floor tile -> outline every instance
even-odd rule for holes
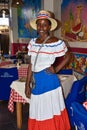
[[[0,130],[19,130],[17,129],[16,116],[16,110],[12,113],[10,113],[7,106],[8,106],[8,101],[0,101]],[[23,115],[22,114],[23,118],[23,121],[21,130],[27,130],[27,126],[28,116],[29,114],[28,113],[29,109],[28,104],[24,104],[26,105],[23,104]]]

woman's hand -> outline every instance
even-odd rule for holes
[[[46,69],[47,72],[56,73],[56,72],[53,66],[51,66]]]
[[[31,89],[29,85],[25,85],[25,94],[27,98],[30,98],[31,96]]]

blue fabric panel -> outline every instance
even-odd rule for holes
[[[73,116],[73,120],[76,125],[78,129],[79,130],[87,130],[87,111],[83,106],[83,105],[77,102],[73,102],[71,106],[73,111],[73,115],[71,116]]]
[[[18,72],[16,67],[14,68],[0,68],[0,100],[8,100],[10,95],[10,90],[11,90],[10,86],[12,82],[13,81],[18,79]]]
[[[60,81],[58,79],[57,74],[55,74],[48,72],[45,70],[41,71],[37,73],[34,73],[35,84],[35,88],[33,90],[32,88],[32,93],[36,95],[41,94],[45,92],[51,91],[51,90],[55,89],[60,86]]]
[[[84,77],[80,80],[75,81],[73,84],[70,92],[65,100],[66,107],[69,115],[71,125],[73,128],[74,124],[72,118],[72,111],[71,106],[72,102],[76,101],[77,102],[83,103],[85,100],[85,86],[87,83],[87,76]]]

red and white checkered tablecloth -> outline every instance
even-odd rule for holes
[[[26,77],[27,75],[27,71],[28,65],[22,65],[22,66],[18,68],[18,75],[19,79],[23,77]]]
[[[26,103],[28,102],[24,99],[23,98],[23,97],[18,94],[14,89],[11,89],[10,96],[8,104],[8,110],[11,112],[15,111],[14,110],[14,102],[19,102]],[[27,73],[27,71],[28,65],[24,66],[19,67],[18,71],[18,75],[19,79],[23,77],[26,77]]]
[[[20,102],[25,104],[26,103],[28,102],[26,100],[21,97],[23,96],[21,96],[13,89],[11,89],[10,98],[8,104],[8,110],[11,112],[15,111],[14,110],[14,102]]]

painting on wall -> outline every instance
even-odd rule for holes
[[[87,0],[62,0],[61,9],[61,19],[62,23],[61,34],[63,38],[69,41],[78,41],[80,42],[85,41],[83,42],[87,41]]]
[[[37,37],[37,35],[36,31],[31,28],[29,24],[30,19],[32,19],[36,17],[37,13],[41,8],[41,0],[23,0],[24,2],[24,6],[20,8],[19,7],[17,11],[18,13],[18,37],[21,38],[32,38]]]
[[[71,60],[67,66],[65,67],[68,69],[72,69],[77,72],[84,75],[87,75],[87,54],[75,53],[73,53],[72,56]]]

